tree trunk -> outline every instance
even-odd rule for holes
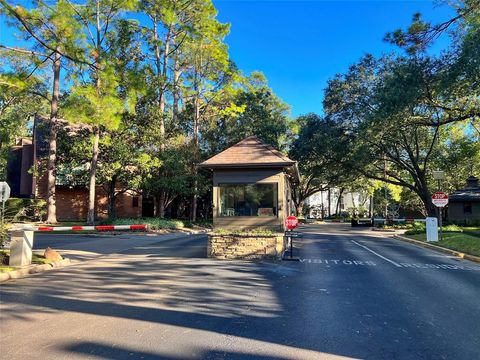
[[[331,191],[329,187],[328,190],[328,214],[327,212],[329,218],[330,216],[331,218]]]
[[[56,210],[56,164],[57,142],[57,124],[58,106],[59,92],[60,70],[60,65],[61,57],[59,53],[55,51],[53,66],[53,86],[51,104],[50,125],[49,148],[49,154],[47,168],[48,179],[47,198],[48,207],[47,208],[47,223],[57,223]]]
[[[344,191],[344,188],[341,188],[339,194],[338,199],[337,197],[336,211],[336,215],[339,215],[340,207],[340,201]]]
[[[94,133],[93,152],[92,156],[90,172],[89,177],[89,198],[87,220],[88,225],[94,225],[95,221],[95,197],[96,193],[95,189],[96,183],[96,175],[98,159],[99,145],[100,130],[98,126],[95,126],[93,131]]]
[[[373,217],[373,195],[370,196],[369,211],[369,218]]]
[[[321,194],[321,216],[320,214],[322,221],[324,217],[324,202],[323,195],[323,191],[322,189],[320,196]]]
[[[179,68],[178,67],[178,62],[176,58],[175,60],[174,66],[173,85],[173,103],[172,107],[173,114],[173,118],[172,119],[175,126],[178,118],[179,108],[179,82],[181,74],[181,72]]]
[[[94,139],[93,144],[92,157],[90,165],[89,182],[89,198],[87,218],[87,224],[94,225],[95,221],[96,176],[99,148],[100,124],[96,124],[93,128]],[[101,81],[99,72],[101,63],[101,36],[100,13],[100,0],[96,0],[96,14],[95,12],[96,20],[96,52],[94,56],[96,68],[95,71],[95,85],[97,96],[101,96],[100,93]]]
[[[108,192],[108,215],[109,219],[115,219],[116,217],[116,197],[115,192],[116,178],[115,175],[109,183]]]
[[[421,192],[417,195],[419,195],[424,205],[425,209],[427,215],[431,217],[436,217],[437,215],[437,210],[435,206],[433,205],[430,193],[429,193],[428,189],[421,189]]]
[[[198,181],[197,177],[198,173],[197,165],[198,161],[199,141],[199,125],[200,111],[199,96],[200,92],[198,88],[196,90],[196,95],[194,101],[194,119],[193,130],[194,152],[194,167],[193,171],[195,180],[194,179],[193,189],[192,208],[192,212],[191,216],[192,222],[195,222],[197,217],[197,201]]]
[[[296,214],[297,217],[302,215],[303,207],[303,202],[299,202],[298,204],[295,204],[295,208]]]
[[[164,218],[165,216],[165,198],[166,196],[165,191],[164,189],[160,189],[160,192],[158,198],[158,212],[157,216],[161,218]]]
[[[353,209],[352,210],[353,213],[352,214],[353,216],[357,216],[357,209],[355,203],[354,195],[352,191],[350,194],[351,194],[352,206]]]

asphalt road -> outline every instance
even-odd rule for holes
[[[386,238],[364,230],[354,231],[342,224],[303,227],[304,238],[297,240],[294,255],[300,256],[301,262],[255,262],[210,260],[205,258],[205,236],[141,237],[121,240],[123,248],[116,249],[114,245],[100,256],[61,270],[49,272],[0,285],[0,357],[7,359],[43,358],[62,359],[307,359],[346,358],[395,359],[479,359],[480,350],[480,265]],[[90,246],[90,254],[103,242],[112,244],[113,238],[100,238],[87,246],[89,240],[77,241],[75,247]]]

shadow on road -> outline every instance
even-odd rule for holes
[[[47,316],[51,313],[68,314],[87,314],[105,318],[133,320],[156,325],[165,325],[209,332],[205,339],[197,339],[207,343],[210,336],[232,336],[243,341],[261,342],[265,348],[284,347],[295,350],[293,358],[320,358],[329,354],[359,358],[409,358],[440,357],[471,358],[476,350],[462,345],[462,341],[470,342],[475,335],[465,331],[461,334],[448,326],[458,316],[468,316],[468,308],[462,311],[460,307],[436,317],[452,303],[434,304],[428,300],[445,296],[442,288],[428,277],[415,280],[415,272],[394,273],[390,267],[317,267],[301,263],[227,261],[205,259],[204,244],[193,238],[183,243],[184,249],[173,248],[163,241],[104,257],[101,261],[77,266],[64,271],[43,275],[39,278],[1,286],[1,315],[3,326],[12,328],[19,321],[35,324],[40,315]],[[151,352],[120,346],[113,347],[94,341],[79,342],[58,344],[58,350],[94,356],[107,359],[140,358],[164,359],[187,358],[180,350],[178,356],[162,352],[161,345]],[[353,259],[357,258],[363,250],[350,245],[344,234],[325,234],[308,230],[303,240],[306,244],[300,251]],[[263,359],[271,358],[257,353],[213,350],[215,345],[211,343],[192,358]],[[467,329],[477,329],[474,319],[467,320]],[[280,351],[275,358],[291,358]],[[301,354],[313,350],[317,355]],[[423,307],[428,301],[431,305],[427,310]],[[451,346],[456,341],[460,346]]]

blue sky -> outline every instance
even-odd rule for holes
[[[365,53],[378,55],[397,49],[381,40],[387,32],[410,25],[413,12],[421,12],[427,20],[434,22],[448,19],[453,12],[452,8],[445,6],[438,7],[433,1],[263,1],[215,0],[219,21],[231,23],[231,32],[226,41],[229,45],[231,57],[245,73],[255,70],[261,71],[267,76],[270,85],[276,94],[291,106],[293,116],[310,112],[321,113],[323,93],[327,81],[337,73],[344,72]],[[448,38],[441,38],[432,50],[436,52],[448,43]]]
[[[292,117],[311,112],[322,113],[323,91],[328,80],[338,73],[344,72],[363,55],[369,53],[379,55],[399,49],[382,41],[385,34],[400,27],[405,28],[410,24],[412,16],[416,11],[422,13],[425,19],[434,22],[446,20],[453,14],[453,9],[447,6],[438,6],[437,2],[424,0],[410,1],[362,1],[335,1],[231,0],[214,0],[220,22],[231,23],[231,31],[226,40],[229,46],[231,58],[235,61],[240,69],[246,73],[256,70],[262,71],[266,75],[271,87],[278,96],[292,107]],[[0,43],[15,44],[11,31],[0,16]],[[437,52],[448,43],[448,36],[438,40],[432,51]]]

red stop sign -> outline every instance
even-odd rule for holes
[[[288,216],[285,220],[285,226],[290,230],[292,230],[298,226],[298,221],[297,217],[293,216]]]
[[[445,207],[448,203],[448,201],[449,199],[447,194],[443,192],[437,192],[432,195],[432,202],[435,206],[440,207]]]

